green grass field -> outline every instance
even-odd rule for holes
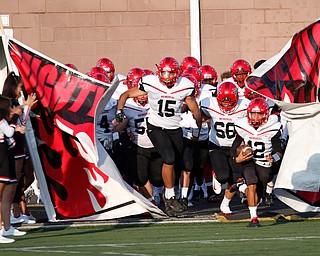
[[[197,223],[155,224],[82,227],[71,227],[50,229],[42,228],[29,230],[26,236],[16,238],[16,242],[12,244],[0,244],[0,255],[8,256],[13,255],[35,256],[58,255],[171,255],[259,255],[320,255],[320,221],[286,221],[278,222],[274,221],[262,222],[263,228],[248,228],[246,222],[234,223],[221,223],[217,222]]]

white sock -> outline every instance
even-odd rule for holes
[[[246,188],[247,190],[247,185],[245,184],[243,184],[239,187],[239,191],[243,193],[244,195],[245,193]]]
[[[266,193],[271,194],[273,190],[273,181],[271,181],[267,183],[266,192]]]
[[[175,193],[174,188],[165,188],[165,197],[166,199],[170,199],[171,197],[175,196]]]
[[[225,195],[221,203],[221,204],[229,206],[229,204],[231,200],[231,199],[226,198],[226,197]]]
[[[258,217],[257,216],[257,206],[252,206],[254,207],[248,207],[250,214],[251,219]]]
[[[181,198],[187,198],[188,194],[188,187],[182,187],[181,192]]]

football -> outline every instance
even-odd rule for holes
[[[237,155],[238,156],[241,152],[242,151],[244,156],[246,156],[252,154],[253,154],[253,149],[248,145],[240,145],[237,149],[236,151]]]

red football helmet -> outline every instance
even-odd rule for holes
[[[198,82],[200,85],[202,76],[200,69],[195,67],[189,67],[187,68],[183,71],[182,75],[186,75],[189,74],[193,76],[194,76],[194,77]]]
[[[201,78],[201,82],[204,84],[208,84],[215,85],[217,83],[218,75],[215,69],[210,65],[202,65],[200,68],[201,73],[202,77]]]
[[[247,76],[251,73],[251,68],[250,64],[246,61],[242,59],[237,59],[232,65],[230,70],[231,72],[231,74],[234,80],[238,85],[238,86],[242,88],[245,84],[245,80]]]
[[[199,83],[195,77],[191,74],[187,74],[183,73],[181,76],[181,77],[185,77],[189,79],[194,85],[195,89],[195,93],[194,95],[196,98],[199,94],[200,90]]]
[[[238,91],[237,87],[234,83],[230,82],[224,82],[219,85],[217,93],[217,100],[220,108],[224,113],[228,113],[235,109],[235,108],[237,105],[239,97],[238,96]]]
[[[91,75],[91,77],[96,79],[105,83],[110,83],[110,82],[106,75],[104,74],[98,73],[94,73],[96,74]]]
[[[172,57],[164,57],[166,58],[162,59],[157,67],[157,74],[161,83],[166,86],[171,87],[175,84],[177,79],[179,75],[179,65],[177,61],[177,60]]]
[[[180,68],[182,72],[189,67],[194,67],[198,68],[200,67],[200,63],[199,62],[195,57],[189,56],[188,57],[184,57],[181,62],[180,64]]]
[[[73,64],[67,63],[69,64],[64,64],[67,66],[73,69],[78,71],[77,67]]]
[[[155,74],[152,70],[148,69],[144,69],[145,75],[151,75],[149,74],[155,75]]]
[[[127,75],[126,82],[128,89],[132,88],[133,87],[137,87],[140,80],[142,76],[145,76],[145,73],[143,69],[139,68],[134,68],[130,69]]]
[[[268,121],[269,113],[269,106],[265,99],[263,98],[254,98],[249,104],[247,110],[247,115],[248,121],[251,126],[255,128],[257,128]]]
[[[100,67],[104,69],[108,78],[110,81],[111,83],[114,78],[115,70],[115,68],[113,63],[110,59],[106,58],[102,58],[98,60],[96,64],[97,67]]]
[[[91,68],[87,74],[88,74],[88,76],[92,77],[96,74],[102,74],[106,76],[106,73],[104,69],[99,67],[95,67]]]

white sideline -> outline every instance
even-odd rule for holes
[[[124,243],[102,244],[84,244],[80,245],[48,246],[35,246],[31,247],[9,248],[0,248],[0,252],[3,251],[36,252],[43,253],[45,252],[75,254],[83,254],[83,251],[79,250],[80,251],[74,250],[70,251],[62,250],[55,250],[53,249],[73,248],[96,247],[109,247],[122,248],[141,245],[158,245],[181,244],[191,244],[189,243],[198,244],[206,244],[229,243],[231,242],[258,241],[286,240],[291,241],[309,239],[319,239],[320,236],[291,236],[289,237],[281,237],[259,238],[250,238],[228,239],[206,240],[196,240],[176,241],[154,242],[130,243]],[[149,254],[124,253],[122,252],[117,253],[115,252],[94,252],[95,255],[99,254],[103,255],[107,254],[114,255],[121,255],[144,256],[149,256]],[[86,252],[86,254],[93,254],[93,252]]]

